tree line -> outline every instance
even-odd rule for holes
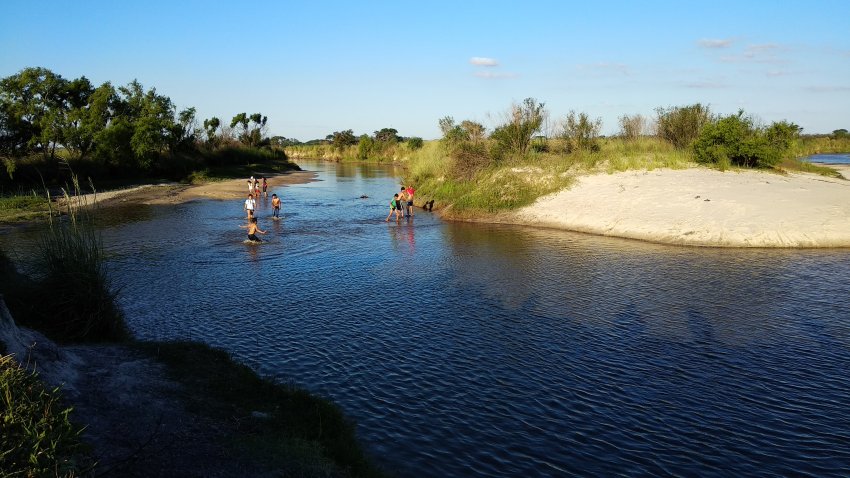
[[[145,172],[168,171],[179,157],[193,156],[197,158],[224,148],[270,148],[273,144],[267,136],[267,117],[259,113],[238,113],[227,124],[214,116],[199,122],[194,106],[178,110],[170,98],[157,92],[155,88],[146,89],[136,80],[124,86],[115,87],[109,81],[97,86],[84,76],[76,79],[67,79],[45,68],[34,67],[25,69],[16,74],[0,79],[0,157],[10,178],[22,163],[38,158],[49,171],[61,161],[82,160],[98,165],[102,171],[123,172]]]

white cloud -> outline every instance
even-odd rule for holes
[[[780,64],[787,63],[787,60],[780,57],[780,54],[788,51],[788,48],[782,45],[773,43],[759,44],[748,45],[741,54],[723,56],[718,59],[722,62],[729,63],[748,63],[771,64]]]
[[[498,66],[498,61],[492,58],[482,57],[472,57],[469,61],[472,65],[490,67]]]
[[[718,49],[727,48],[731,46],[733,42],[731,39],[700,39],[697,43],[700,47],[704,48],[713,49]]]

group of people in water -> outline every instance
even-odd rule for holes
[[[239,226],[247,230],[248,242],[263,242],[256,234],[268,234],[259,228],[256,215],[257,207],[257,200],[262,197],[268,198],[268,183],[265,177],[261,177],[259,181],[252,176],[248,181],[248,195],[243,207],[246,215],[247,224]],[[411,184],[406,187],[402,186],[399,193],[394,194],[393,198],[390,202],[390,211],[385,221],[387,222],[394,213],[398,223],[405,217],[410,219],[414,216],[413,207],[415,190]],[[281,201],[277,194],[271,194],[272,219],[280,219]]]
[[[249,193],[243,207],[247,218],[247,224],[239,227],[247,229],[248,240],[252,242],[262,242],[256,234],[266,234],[267,232],[260,229],[257,223],[256,213],[257,207],[257,199],[261,198],[260,185],[260,181],[251,176],[248,182]],[[274,219],[280,219],[281,201],[277,194],[272,194],[271,203]],[[262,176],[262,196],[268,198],[268,184],[266,178]]]
[[[390,210],[384,222],[388,222],[391,216],[395,213],[397,222],[406,217],[409,219],[414,216],[413,209],[413,203],[415,190],[410,184],[406,187],[402,186],[400,192],[394,195],[392,200],[390,202]]]

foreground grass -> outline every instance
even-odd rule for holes
[[[249,421],[252,415],[262,414],[264,418],[256,418],[239,431],[239,436],[233,436],[233,446],[255,459],[286,471],[286,476],[335,476],[378,477],[383,475],[369,461],[356,439],[354,426],[333,403],[293,386],[275,384],[261,378],[249,368],[234,362],[227,353],[202,344],[187,342],[169,342],[165,343],[140,343],[135,346],[168,366],[169,373],[186,387],[184,397],[191,411],[222,421],[244,419]]]
[[[70,477],[79,476],[91,470],[92,463],[79,437],[82,430],[69,421],[70,409],[61,406],[58,390],[46,390],[35,374],[24,369],[10,356],[0,356],[0,470],[2,476],[39,477],[43,476]]]

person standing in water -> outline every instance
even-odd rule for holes
[[[408,215],[413,218],[413,205],[415,189],[409,184],[405,190],[407,198],[407,203]]]
[[[254,216],[256,206],[256,202],[253,195],[249,193],[247,198],[244,204],[244,209],[247,215],[247,219],[250,221]]]
[[[398,210],[402,218],[406,217],[405,216],[405,210],[404,206],[406,203],[406,192],[404,187],[402,186],[399,193],[398,202]]]
[[[262,188],[263,196],[267,198],[268,197],[267,188],[268,186],[267,181],[265,177],[263,177],[262,180]]]
[[[399,211],[399,205],[398,194],[395,194],[393,198],[390,202],[390,211],[385,221],[387,223],[394,212],[396,215],[396,220],[400,222]]]
[[[279,212],[281,207],[281,203],[280,199],[276,194],[272,194],[272,199],[271,204],[273,208],[273,217],[275,218],[279,218]]]
[[[240,226],[242,228],[247,228],[247,236],[249,241],[254,242],[262,242],[262,240],[257,237],[255,233],[266,234],[267,232],[260,229],[257,224],[257,217],[253,217],[249,219],[248,225]]]

